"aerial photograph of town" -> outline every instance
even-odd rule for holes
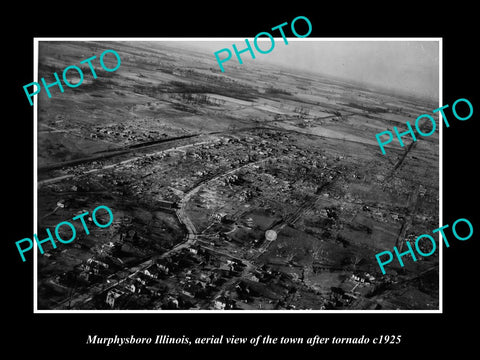
[[[94,225],[91,217],[84,217],[90,234],[86,234],[80,221],[71,222],[76,228],[76,240],[53,248],[45,242],[43,254],[37,253],[35,290],[38,310],[152,310],[161,311],[370,310],[439,310],[440,261],[438,253],[414,261],[405,255],[403,267],[396,261],[389,264],[386,274],[382,274],[375,255],[383,250],[404,249],[404,243],[439,227],[439,131],[415,141],[405,135],[403,148],[395,141],[386,146],[383,155],[374,135],[396,126],[403,131],[421,114],[432,114],[439,130],[439,117],[431,111],[439,107],[438,80],[438,43],[433,41],[350,41],[298,41],[253,59],[245,52],[243,65],[233,57],[220,68],[213,53],[235,42],[92,40],[38,41],[38,74],[50,83],[68,66],[75,65],[84,71],[83,83],[77,87],[50,87],[51,99],[44,90],[38,94],[37,133],[37,232],[40,240],[59,223],[103,205],[112,210],[114,222],[104,229]],[[370,76],[348,78],[348,64],[365,61],[361,47],[375,48],[368,56],[382,58],[382,52],[402,52],[399,61],[409,56],[405,48],[433,53],[431,63],[416,69],[414,62],[404,68],[405,78],[431,71],[437,75],[434,93],[395,88],[396,80],[384,78],[385,87],[368,82]],[[111,48],[121,57],[121,65],[114,71],[104,71],[98,61],[99,55]],[[330,75],[327,67],[314,66],[320,53],[331,55],[329,66],[345,67],[345,77]],[[304,53],[302,60],[288,62],[285,55],[297,48]],[[375,65],[375,73],[389,73],[387,61]],[[89,64],[79,62],[92,56],[97,77],[93,78]],[[115,56],[105,56],[105,66],[115,67]],[[72,237],[69,227],[61,227],[63,239]],[[75,70],[68,73],[70,82],[77,82]],[[423,131],[428,132],[432,123],[424,123]],[[311,62],[311,68],[301,67],[301,62]],[[100,223],[106,213],[97,212]]]

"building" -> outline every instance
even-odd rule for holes
[[[143,275],[144,274],[149,277],[155,279],[159,278],[158,277],[158,273],[156,272],[152,269],[148,270],[150,269],[146,269],[143,271]]]
[[[106,304],[110,306],[112,309],[115,307],[115,303],[117,299],[123,295],[124,295],[124,292],[116,289],[111,289],[107,294],[106,300]]]
[[[170,209],[174,209],[178,207],[177,206],[176,203],[163,200],[157,200],[156,202],[160,208]]]
[[[213,306],[215,310],[224,310],[226,306],[226,303],[224,299],[222,298],[218,298],[214,300]]]

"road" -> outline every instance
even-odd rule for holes
[[[174,253],[188,248],[197,242],[197,229],[188,215],[186,211],[186,207],[193,196],[199,192],[201,188],[212,182],[246,168],[261,163],[274,157],[268,157],[257,161],[248,163],[228,171],[214,176],[201,182],[187,192],[179,203],[179,209],[175,212],[180,223],[184,225],[186,230],[184,241],[176,245],[171,249],[159,255],[154,255],[151,258],[132,268],[123,271],[128,271],[129,275],[112,283],[106,283],[98,284],[89,289],[88,293],[82,294],[74,294],[57,305],[57,309],[69,309],[84,305],[100,294],[105,293],[119,285],[125,281],[134,277],[139,271],[143,271],[153,264],[158,259],[166,258]],[[106,166],[101,169],[93,169],[97,171],[133,161],[137,158],[132,158],[119,163]],[[252,265],[242,259],[238,259],[246,265],[245,271],[250,271]],[[184,145],[181,148],[197,145],[200,145],[206,142]],[[173,149],[165,150],[166,151],[172,151],[177,150],[181,147]],[[226,256],[234,257],[227,254],[222,254]],[[148,154],[143,156],[150,156]]]
[[[409,195],[408,203],[406,215],[396,240],[395,245],[400,252],[402,252],[404,244],[406,240],[406,235],[407,231],[411,228],[414,214],[415,214],[418,200],[419,193],[419,189],[420,185],[417,185],[414,190]]]
[[[208,135],[215,134],[218,132],[210,132],[212,133],[200,134],[194,134],[149,141],[120,147],[116,147],[113,149],[109,149],[93,153],[99,155],[93,155],[85,158],[81,158],[62,162],[38,167],[38,172],[48,171],[81,164],[104,159],[129,153],[133,150],[137,151],[141,149],[145,149],[151,147],[161,144],[195,137],[199,137],[203,135]],[[111,146],[112,144],[103,140],[97,139],[95,141],[104,142]],[[63,132],[67,132],[71,135],[71,131],[63,130],[57,130]]]
[[[111,164],[85,171],[82,175],[94,173],[102,171],[121,166],[145,157],[153,156],[186,149],[195,146],[211,143],[213,141],[202,141],[194,143],[171,148],[150,153],[144,154],[137,156]],[[80,176],[77,174],[69,174],[39,181],[37,183],[39,188],[43,185],[58,182],[67,179]],[[220,142],[219,138],[213,142]]]
[[[64,309],[79,308],[83,307],[94,298],[103,293],[103,294],[120,285],[127,280],[135,277],[137,273],[146,269],[154,264],[156,260],[168,257],[175,253],[189,248],[197,242],[198,230],[187,212],[187,208],[190,201],[200,190],[215,181],[266,161],[271,160],[279,160],[288,156],[284,155],[278,157],[272,156],[266,157],[259,160],[250,162],[203,180],[196,185],[184,194],[183,198],[178,202],[179,207],[176,211],[176,215],[179,222],[185,227],[186,233],[183,241],[164,253],[152,256],[135,267],[123,270],[128,274],[121,279],[117,279],[110,283],[111,277],[101,284],[94,285],[89,289],[88,293],[80,294],[76,293],[57,305],[57,308]],[[211,141],[202,141],[145,154],[137,156],[98,168],[92,169],[84,172],[84,174],[89,174],[110,169],[127,164],[142,158],[185,149],[213,142]],[[220,294],[231,285],[240,279],[245,277],[255,268],[253,264],[246,259],[242,259],[206,246],[201,244],[210,251],[218,253],[223,256],[229,257],[243,263],[244,267],[243,271],[238,275],[230,279],[216,291],[216,295]],[[303,215],[314,207],[319,198],[317,195],[315,198],[308,200],[298,208],[295,212],[291,214],[281,223],[276,225],[274,229],[278,232],[282,230],[285,225],[295,223]],[[75,174],[56,177],[38,182],[39,186],[46,184],[64,180],[76,176]],[[262,245],[261,252],[265,252],[271,242],[266,242]],[[212,141],[215,142],[221,141],[219,138]],[[323,189],[328,183],[321,185]]]
[[[269,229],[274,231],[278,234],[286,225],[293,224],[309,212],[314,209],[317,203],[321,198],[320,196],[321,192],[334,182],[339,173],[336,171],[334,177],[329,181],[322,184],[318,189],[314,197],[307,200],[301,205],[292,213],[285,217],[280,223],[276,224]],[[258,247],[258,252],[256,256],[257,257],[264,253],[268,248],[273,241],[265,239],[263,243]]]

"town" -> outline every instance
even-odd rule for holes
[[[103,204],[113,212],[113,221],[108,228],[91,228],[88,236],[78,230],[76,240],[57,249],[47,249],[38,259],[38,308],[45,310],[271,311],[439,309],[439,260],[437,254],[400,265],[392,262],[383,276],[374,255],[439,226],[439,155],[438,132],[416,143],[405,138],[406,148],[390,146],[388,157],[379,153],[375,135],[387,126],[395,126],[436,107],[432,101],[397,95],[308,72],[283,68],[265,63],[230,64],[228,74],[219,71],[210,54],[167,42],[56,41],[40,43],[39,71],[52,72],[88,54],[114,49],[122,58],[122,67],[97,79],[85,79],[83,85],[50,100],[44,92],[38,94],[38,232]]]

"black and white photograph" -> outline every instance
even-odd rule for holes
[[[83,40],[63,41],[38,40],[38,68],[40,74],[62,73],[75,88],[53,86],[38,95],[37,161],[38,171],[38,237],[43,240],[49,227],[61,239],[75,239],[67,244],[44,243],[37,257],[37,310],[244,310],[248,311],[355,310],[439,310],[439,253],[426,257],[408,255],[386,266],[384,275],[375,254],[396,247],[400,253],[407,250],[405,243],[439,227],[439,120],[417,122],[422,133],[432,134],[417,140],[407,134],[386,146],[383,155],[375,134],[396,127],[400,133],[407,131],[406,121],[439,108],[440,39],[288,39],[276,38],[271,53],[252,58],[249,52],[239,53],[242,63],[233,58],[223,64],[223,72],[213,56],[215,50],[246,47],[246,40],[108,41]],[[95,226],[91,212],[100,205],[111,209],[111,224],[106,229]],[[97,54],[96,58],[82,64],[79,71],[62,69]],[[95,214],[103,225],[109,221],[109,213],[99,210]],[[426,241],[420,243],[422,253],[429,253],[436,244]],[[87,215],[57,229],[56,224],[83,214]],[[265,49],[272,45],[268,38],[257,46]]]

